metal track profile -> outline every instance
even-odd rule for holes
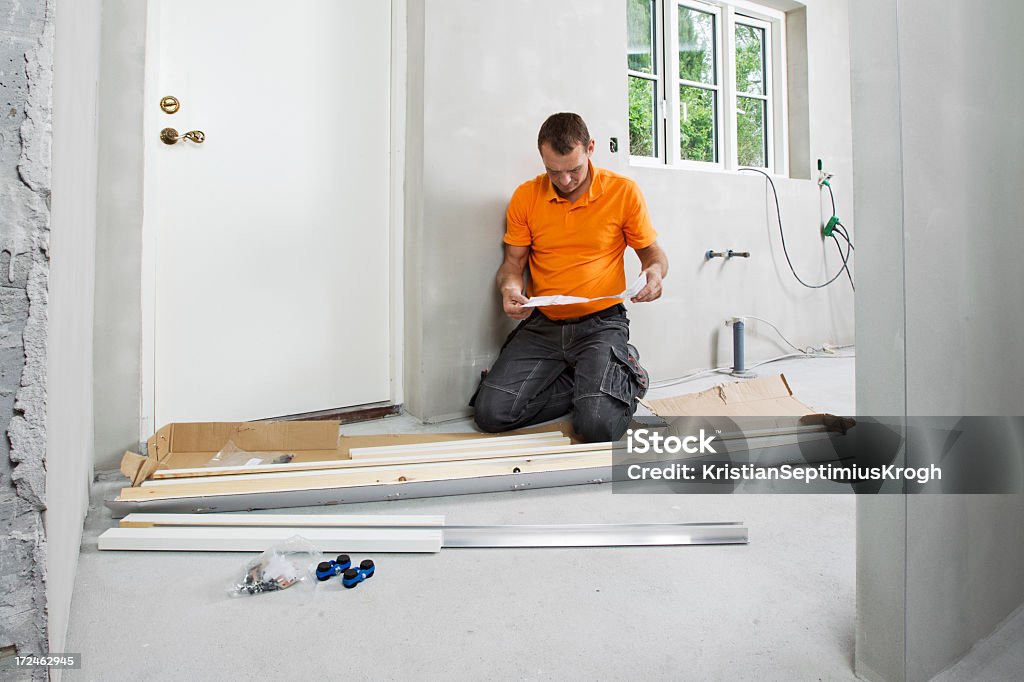
[[[739,522],[721,523],[676,523],[544,525],[443,526],[443,548],[573,547],[688,545],[748,544],[748,529]]]

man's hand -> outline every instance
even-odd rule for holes
[[[662,296],[662,282],[668,271],[668,262],[667,257],[656,241],[645,248],[636,251],[647,279],[647,284],[631,301],[637,303],[654,301]]]
[[[528,300],[520,291],[514,288],[507,288],[502,290],[502,299],[504,313],[514,320],[523,320],[530,316],[533,312],[533,308],[523,308],[522,304],[526,303]]]
[[[662,276],[660,267],[652,267],[643,271],[646,274],[647,282],[646,286],[635,296],[630,300],[635,303],[656,301],[662,294]]]

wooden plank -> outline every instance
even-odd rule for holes
[[[329,460],[321,462],[291,462],[287,464],[262,464],[251,466],[213,467],[196,467],[184,469],[162,469],[155,472],[152,479],[143,483],[143,485],[157,481],[208,476],[231,476],[266,473],[280,473],[290,471],[322,471],[328,469],[343,469],[352,467],[371,466],[412,462],[445,462],[490,456],[501,457],[506,451],[514,455],[532,452],[532,447],[553,447],[572,444],[568,438],[562,437],[522,441],[510,443],[497,447],[494,451],[487,449],[478,454],[472,449],[454,449],[450,452],[440,450],[435,454],[417,455],[413,454],[386,458],[367,458],[359,460]]]
[[[351,448],[348,453],[352,459],[357,459],[398,456],[434,452],[457,451],[469,449],[499,449],[503,447],[521,447],[522,442],[545,441],[556,441],[552,444],[567,444],[571,442],[569,438],[557,431],[534,434],[471,439],[430,443],[419,443],[389,446],[361,447]]]
[[[418,433],[409,434],[342,435],[338,439],[336,447],[328,449],[294,451],[295,456],[291,464],[343,460],[349,457],[349,449],[364,447],[376,447],[433,443],[440,442],[457,442],[465,440],[488,440],[477,433]],[[201,451],[189,452],[178,449],[162,453],[159,472],[206,467],[213,456],[220,448],[210,451]],[[568,429],[568,425],[559,423],[513,433],[516,435],[532,435],[536,433],[554,433],[559,436],[569,436],[563,431]],[[169,436],[161,429],[162,439],[157,439],[164,443],[169,443]],[[166,429],[169,435],[170,429],[169,425]]]
[[[381,483],[399,483],[411,480],[442,480],[449,477],[442,474],[447,470],[457,470],[465,465],[473,467],[490,462],[495,462],[503,466],[494,469],[502,473],[515,473],[517,468],[525,472],[521,465],[526,461],[535,470],[544,471],[544,462],[557,463],[565,459],[605,454],[610,462],[611,450],[573,450],[537,455],[528,450],[521,454],[458,461],[401,463],[392,465],[356,466],[347,469],[316,472],[303,471],[232,476],[218,476],[148,482],[144,483],[141,488],[122,489],[122,494],[129,490],[137,491],[122,499],[149,499],[165,497],[161,492],[140,493],[144,491],[169,491],[216,488],[249,491],[249,487],[254,486],[263,489],[265,484],[276,481],[280,487],[270,486],[270,490],[306,489],[303,481],[316,481],[320,477],[332,474],[346,474],[354,477],[358,485]],[[435,471],[442,475],[436,477],[432,475]],[[294,489],[288,482],[300,486]],[[575,448],[586,446],[565,446]]]
[[[135,500],[105,499],[104,503],[115,519],[134,512],[208,513],[213,512],[243,512],[256,510],[307,507],[346,509],[354,503],[380,502],[401,499],[410,499],[496,492],[512,492],[521,490],[607,483],[612,480],[612,466],[607,461],[604,465],[504,475],[473,476],[426,481],[416,481],[397,484],[378,484],[250,493],[237,493],[149,500]]]
[[[358,460],[333,460],[322,462],[309,462],[247,467],[206,467],[168,471],[160,477],[154,474],[153,480],[142,482],[143,487],[179,481],[184,478],[195,480],[221,476],[246,476],[276,474],[292,472],[307,472],[377,466],[398,465],[409,463],[445,462],[516,456],[556,454],[591,451],[612,447],[612,443],[582,444],[570,444],[566,438],[566,442],[530,441],[512,444],[520,447],[500,448],[492,451],[487,449],[480,450],[470,449],[448,453],[444,452],[406,455],[386,458],[369,458]]]
[[[352,460],[368,464],[380,459],[393,459],[421,460],[430,458],[439,459],[462,452],[477,452],[482,453],[524,449],[529,448],[549,447],[571,445],[571,440],[566,437],[555,437],[546,439],[536,439],[491,445],[487,444],[434,444],[421,448],[411,448],[396,452],[374,452],[372,448],[369,454],[363,449],[357,449],[356,455],[350,455]]]
[[[305,527],[440,527],[445,524],[445,515],[367,515],[345,514],[270,514],[248,513],[174,514],[164,513],[132,513],[120,520],[119,526],[123,528],[133,528],[177,526],[262,527],[300,526]]]
[[[235,551],[260,552],[295,535],[301,535],[324,553],[361,552],[435,553],[440,551],[444,532],[439,528],[390,529],[386,528],[317,528],[292,526],[288,527],[178,527],[110,528],[98,537],[98,549],[103,550],[197,551]]]
[[[402,461],[441,461],[453,459],[463,459],[467,457],[457,457],[461,453],[475,453],[477,457],[490,453],[518,452],[540,448],[567,446],[573,445],[568,437],[553,437],[555,438],[536,439],[491,445],[486,443],[478,444],[434,444],[421,448],[410,448],[395,452],[371,452],[367,454],[366,449],[357,449],[357,455],[352,455],[352,460],[365,464],[371,464],[379,460]]]
[[[578,445],[556,446],[535,450],[528,448],[492,453],[485,453],[479,456],[471,452],[460,455],[454,460],[431,461],[418,461],[401,458],[382,460],[366,465],[356,462],[345,461],[342,465],[323,471],[302,471],[243,474],[228,476],[207,476],[144,482],[140,487],[147,488],[166,488],[170,486],[211,483],[221,481],[229,481],[238,483],[246,481],[264,481],[278,479],[290,479],[337,471],[352,473],[392,472],[413,465],[431,465],[440,468],[475,462],[530,459],[538,461],[545,460],[556,460],[560,457],[605,452],[611,453],[612,449],[599,447],[606,444],[576,444]]]
[[[612,463],[612,450],[606,450],[553,455],[549,457],[535,456],[476,460],[454,463],[448,462],[369,467],[358,470],[311,473],[305,472],[260,475],[258,480],[235,480],[240,477],[209,477],[216,480],[179,483],[163,486],[148,486],[122,489],[117,499],[121,501],[162,499],[203,496],[320,489],[379,484],[397,484],[410,481],[428,481],[562,470],[578,468],[610,467]]]

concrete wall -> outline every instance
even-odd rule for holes
[[[1018,260],[1024,249],[1024,205],[1019,194],[1024,185],[1024,134],[1018,113],[1024,110],[1024,92],[1017,86],[1024,57],[1018,29],[1024,22],[1024,5],[1016,0],[988,0],[967,4],[955,2],[939,13],[927,0],[899,0],[902,89],[907,346],[907,406],[909,415],[1024,415],[1024,309],[1017,296],[1024,288],[1024,272]],[[907,540],[907,678],[926,680],[963,656],[978,639],[987,635],[1024,601],[1024,497],[1018,496],[922,496],[908,499]],[[942,83],[937,93],[929,83]]]
[[[0,288],[2,355],[0,362],[0,412],[6,433],[0,472],[0,655],[18,652],[25,654],[63,650],[92,467],[92,304],[96,182],[96,115],[100,13],[99,0],[0,3],[0,16],[7,18],[0,30],[0,92],[4,113],[0,120],[0,214],[2,221],[3,282]],[[39,668],[34,676],[45,680],[47,672]]]
[[[853,117],[855,206],[858,219],[858,282],[860,287],[856,302],[857,352],[856,381],[856,414],[901,417],[906,414],[904,277],[903,266],[903,180],[896,8],[892,0],[858,0],[850,5],[850,34]],[[857,611],[855,669],[865,679],[900,679],[894,672],[903,670],[906,638],[902,615],[905,608],[906,540],[906,497],[896,495],[860,496],[857,501]]]
[[[92,470],[93,458],[93,300],[96,224],[97,159],[97,118],[101,9],[100,0],[57,0],[53,111],[53,182],[50,260],[47,390],[46,474],[47,592],[50,651],[63,652]]]
[[[48,252],[51,184],[50,163],[54,17],[52,3],[45,0],[0,0],[0,423],[6,436],[0,439],[0,656],[47,652],[46,590],[46,539],[42,512],[46,505],[46,412]],[[42,669],[36,677],[44,680],[47,674]]]
[[[1024,272],[1016,261],[1024,245],[1019,228],[1024,212],[1019,193],[1024,183],[1024,136],[1017,114],[1024,105],[1024,94],[1016,86],[1024,49],[1013,33],[1024,19],[1024,6],[1014,0],[996,0],[943,7],[940,13],[928,0],[873,0],[850,4],[854,63],[855,145],[857,152],[857,202],[861,245],[873,244],[874,258],[861,258],[861,281],[877,285],[871,306],[858,307],[858,413],[887,414],[904,399],[907,415],[1024,415],[1024,368],[1018,340],[1024,335],[1024,310],[1014,298],[1024,287]],[[858,589],[871,588],[858,598],[857,672],[872,679],[926,680],[956,661],[1024,602],[1024,498],[1013,496],[921,496],[889,501],[858,499]],[[869,572],[880,582],[871,587]],[[878,247],[892,248],[887,257]],[[897,253],[903,264],[891,263]]]
[[[635,178],[643,190],[672,269],[662,301],[631,308],[632,335],[654,380],[674,378],[698,368],[731,365],[731,336],[723,322],[736,314],[754,315],[773,321],[798,346],[853,342],[853,296],[846,278],[823,290],[804,289],[791,276],[780,246],[774,206],[765,180],[757,175],[632,167],[628,161],[625,59],[625,7],[621,0],[524,0],[511,3],[482,3],[471,0],[423,0],[410,4],[410,35],[422,36],[422,42],[410,40],[410,131],[407,184],[418,192],[407,205],[407,330],[421,330],[407,345],[406,404],[417,417],[434,420],[467,413],[466,405],[481,371],[490,365],[510,324],[501,313],[492,278],[501,259],[505,208],[515,186],[543,171],[536,149],[536,131],[547,114],[568,109],[584,115],[598,143],[594,163]],[[847,15],[845,0],[810,0],[795,22],[806,25],[806,55],[798,48],[795,58],[806,63],[806,94],[793,102],[806,134],[793,166],[807,172],[820,156],[834,173],[839,215],[855,230],[852,201],[852,166]],[[777,180],[790,255],[804,280],[820,282],[839,268],[835,245],[820,238],[822,208],[816,184],[810,180]],[[748,327],[748,363],[783,354],[787,348],[768,328],[753,321]],[[708,248],[752,251],[752,259],[705,263],[703,255]],[[630,251],[626,271],[638,272],[638,263]],[[619,138],[620,152],[609,153],[610,137]],[[421,70],[421,83],[411,77]]]

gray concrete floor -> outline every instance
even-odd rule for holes
[[[751,540],[748,546],[503,550],[445,550],[436,555],[379,555],[377,576],[355,590],[343,590],[336,582],[233,600],[224,590],[251,555],[224,553],[97,552],[96,536],[114,524],[101,501],[122,485],[111,476],[96,485],[78,567],[67,649],[83,653],[83,669],[66,673],[66,680],[192,680],[362,678],[546,679],[853,680],[855,548],[855,498],[851,495],[613,495],[609,486],[588,486],[353,505],[331,512],[442,513],[453,523],[572,523],[739,520],[747,523]],[[798,398],[818,410],[853,414],[853,359],[787,360],[760,368],[762,374],[784,371]],[[406,415],[343,428],[346,433],[468,430],[468,421],[423,426]],[[729,379],[719,374],[657,391],[653,397],[692,392]]]

